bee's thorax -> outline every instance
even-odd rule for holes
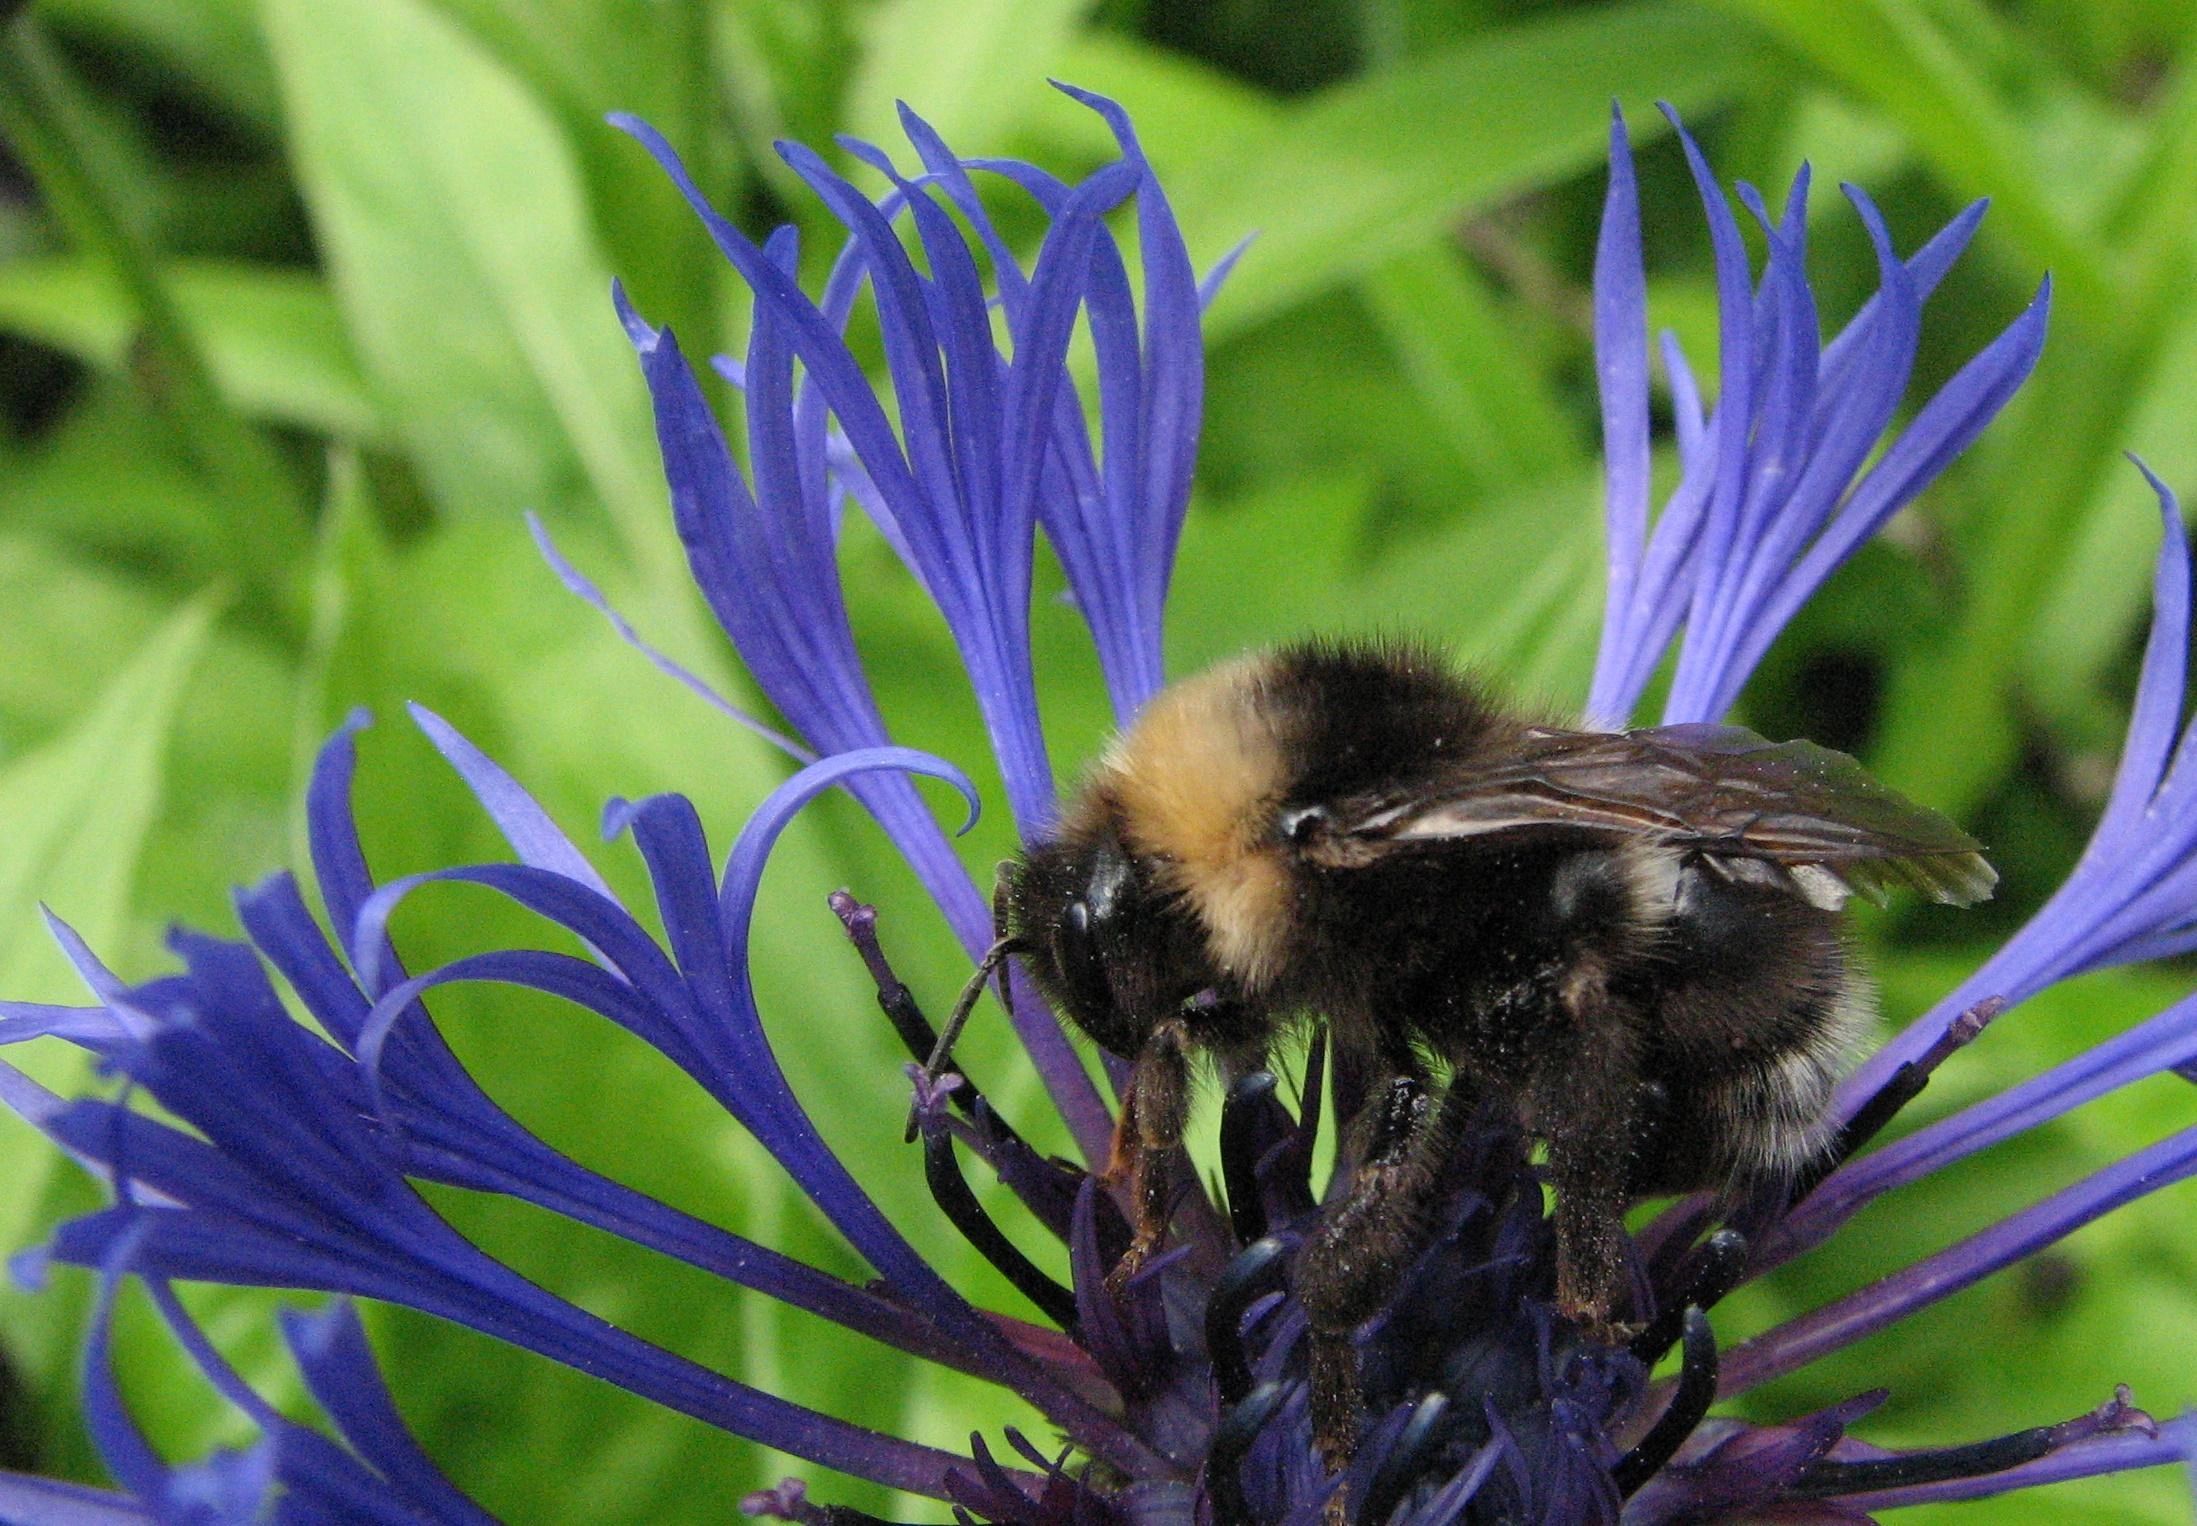
[[[1092,784],[1091,797],[1112,809],[1131,848],[1153,865],[1164,887],[1182,899],[1205,930],[1212,959],[1221,970],[1251,990],[1270,979],[1286,951],[1290,919],[1290,874],[1272,830],[1272,819],[1288,782],[1283,739],[1265,687],[1265,662],[1253,659],[1227,665],[1162,693],[1107,753]]]

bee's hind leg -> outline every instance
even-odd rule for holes
[[[1548,1064],[1532,1089],[1536,1130],[1548,1140],[1550,1176],[1556,1191],[1557,1311],[1602,1344],[1621,1344],[1638,1330],[1616,1317],[1627,1288],[1628,1239],[1623,1224],[1629,1182],[1637,1175],[1638,1126],[1643,1087],[1633,1056],[1628,1023],[1617,1011],[1604,1011],[1577,1025],[1554,1063]]]
[[[1354,1455],[1362,1403],[1353,1331],[1386,1305],[1422,1243],[1423,1220],[1457,1135],[1444,1101],[1432,1093],[1424,1076],[1408,1070],[1374,1091],[1350,1129],[1355,1139],[1356,1172],[1347,1196],[1327,1209],[1295,1262],[1295,1287],[1309,1320],[1310,1402],[1316,1443],[1330,1473],[1339,1471]]]

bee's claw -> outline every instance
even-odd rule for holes
[[[1157,1232],[1149,1234],[1140,1231],[1104,1280],[1104,1285],[1109,1295],[1117,1300],[1123,1297],[1128,1287],[1158,1248],[1159,1239],[1164,1232],[1164,1228]]]
[[[1645,1323],[1620,1320],[1613,1317],[1606,1310],[1590,1304],[1567,1305],[1559,1304],[1559,1315],[1575,1326],[1586,1339],[1596,1344],[1608,1347],[1626,1346],[1647,1328]]]

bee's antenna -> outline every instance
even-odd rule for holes
[[[1011,889],[1011,876],[1015,867],[1015,860],[1004,860],[998,865],[992,901],[994,938],[1004,938],[1010,925],[1009,908]],[[1012,967],[1003,960],[998,965],[999,996],[1002,1006],[1011,1013],[1013,1009]]]
[[[985,988],[1010,955],[1023,951],[1026,946],[1018,936],[1006,935],[998,938],[986,951],[971,978],[964,987],[947,1019],[923,1068],[925,1082],[935,1082],[942,1073],[951,1057],[951,1050]],[[911,1103],[903,1142],[913,1142],[918,1134],[917,1103]]]

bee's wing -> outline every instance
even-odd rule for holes
[[[1803,741],[1774,744],[1737,726],[1686,725],[1615,733],[1533,730],[1500,758],[1461,772],[1417,794],[1331,815],[1308,854],[1336,865],[1371,863],[1389,848],[1519,830],[1573,827],[1636,835],[1758,876],[1765,865],[1824,871],[1878,902],[1892,886],[1907,885],[1939,901],[1965,906],[1989,896],[1997,878],[1976,842],[1945,818],[1911,802],[1869,776],[1852,757]]]

